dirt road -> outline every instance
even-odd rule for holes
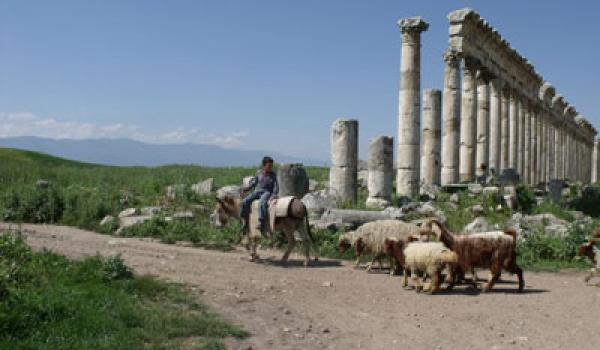
[[[480,294],[461,285],[450,293],[432,296],[401,289],[401,278],[381,273],[366,273],[352,268],[345,262],[322,259],[314,268],[301,268],[299,257],[295,256],[291,267],[285,268],[271,262],[249,263],[243,251],[226,253],[176,245],[166,245],[150,240],[107,236],[67,227],[35,225],[23,225],[29,244],[36,249],[46,248],[72,258],[80,258],[98,253],[105,255],[121,253],[127,264],[140,274],[149,274],[173,281],[194,284],[203,290],[203,299],[214,311],[251,332],[253,336],[242,341],[227,340],[230,349],[535,349],[600,349],[600,288],[584,286],[581,273],[525,273],[526,291],[517,295],[514,276],[506,275],[490,294]],[[262,258],[276,260],[281,253],[263,250]]]

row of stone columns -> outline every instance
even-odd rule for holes
[[[461,58],[456,53],[448,52],[444,55],[445,66],[443,108],[442,163],[441,184],[474,181],[476,177],[485,175],[488,168],[496,173],[509,168],[517,170],[523,182],[530,184],[547,182],[551,179],[562,178],[587,182],[591,181],[591,159],[592,145],[582,137],[576,135],[575,127],[567,128],[554,120],[574,120],[574,110],[569,113],[562,100],[557,101],[560,113],[553,111],[542,103],[522,94],[516,89],[505,86],[500,78],[491,76],[470,57]],[[463,64],[461,85],[461,60]]]
[[[398,120],[396,187],[399,197],[412,197],[418,193],[421,184],[442,185],[473,181],[480,177],[510,169],[516,170],[524,183],[533,184],[548,182],[552,179],[568,179],[586,182],[598,181],[600,177],[600,143],[595,139],[596,130],[555,92],[553,87],[546,83],[537,92],[535,86],[522,86],[514,77],[496,76],[476,59],[451,50],[444,54],[444,79],[443,94],[437,90],[426,90],[423,97],[423,136],[421,141],[421,109],[420,58],[421,34],[429,27],[419,16],[398,21],[402,36]],[[354,120],[337,120],[332,127],[332,164],[330,178],[330,187],[338,200],[356,202],[356,176],[358,161],[358,122]],[[382,206],[391,200],[393,164],[393,138],[381,137],[371,141],[369,148],[369,205]]]
[[[399,96],[397,193],[401,196],[411,196],[419,192],[419,178],[421,183],[444,184],[475,181],[476,176],[484,176],[492,169],[496,174],[505,169],[512,168],[518,172],[525,183],[534,184],[565,177],[584,181],[587,171],[584,167],[578,174],[570,163],[585,156],[575,156],[575,149],[565,143],[582,146],[579,142],[574,144],[570,134],[566,133],[551,120],[564,118],[548,112],[551,106],[544,106],[538,101],[519,92],[524,89],[512,88],[499,77],[494,77],[472,57],[463,57],[451,51],[445,53],[444,88],[442,103],[443,115],[442,120],[441,151],[437,153],[428,147],[437,143],[431,140],[435,132],[430,106],[424,106],[424,136],[421,163],[419,167],[420,107],[420,34],[427,29],[427,24],[417,17],[399,21],[402,37],[400,92]],[[438,153],[441,155],[441,168],[439,176],[434,175]],[[563,146],[557,157],[555,150]],[[429,95],[424,97],[424,104],[428,102]]]

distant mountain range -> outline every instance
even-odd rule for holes
[[[171,164],[192,164],[206,166],[255,166],[259,164],[263,156],[268,154],[274,158],[277,163],[302,163],[306,165],[322,166],[327,164],[325,160],[313,159],[307,159],[283,155],[275,152],[265,151],[227,149],[219,146],[189,143],[183,144],[150,144],[127,139],[86,139],[82,140],[66,139],[54,139],[27,136],[21,137],[0,138],[0,147],[13,148],[41,152],[60,157],[85,162],[119,166],[157,166]]]

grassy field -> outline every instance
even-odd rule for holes
[[[236,222],[223,229],[216,229],[209,224],[208,213],[215,203],[213,196],[199,196],[187,189],[175,199],[167,198],[165,189],[168,185],[181,184],[188,186],[210,177],[214,178],[216,187],[233,184],[240,184],[243,177],[254,174],[254,168],[212,168],[189,165],[176,165],[151,168],[143,167],[111,167],[70,161],[38,153],[0,148],[0,218],[6,221],[55,223],[74,226],[106,233],[114,233],[117,227],[113,225],[101,227],[98,222],[106,215],[116,216],[124,208],[162,205],[170,211],[193,210],[197,214],[194,220],[169,222],[160,216],[141,225],[126,229],[119,234],[126,236],[152,236],[169,243],[183,240],[192,242],[198,246],[227,250],[240,242],[239,228]],[[529,268],[555,269],[565,267],[583,267],[588,265],[575,256],[575,248],[600,221],[595,220],[582,227],[573,227],[565,239],[556,238],[545,234],[542,227],[535,231],[531,239],[519,246],[521,264]],[[485,211],[481,215],[490,223],[504,227],[514,212],[509,209],[496,210],[497,199],[489,196],[470,196],[464,192],[459,195],[459,205],[453,206],[448,201],[449,194],[441,194],[436,200],[435,205],[445,211],[450,229],[459,230],[477,217],[469,208],[479,203]],[[518,190],[518,210],[525,213],[551,213],[570,222],[575,221],[572,213],[564,207],[547,202],[537,205],[530,189],[521,186]],[[331,231],[320,231],[315,233],[320,256],[351,258],[352,253],[338,254],[336,245],[339,232]],[[323,182],[328,180],[328,169],[308,167],[307,171],[310,178]],[[346,204],[341,206],[347,208],[363,208],[366,191],[362,188],[359,192],[359,204],[353,206]],[[34,185],[40,179],[49,180],[49,188],[40,188]],[[279,238],[266,244],[274,246],[284,243]],[[591,203],[594,208],[599,205]]]
[[[18,234],[0,234],[0,349],[46,349],[50,350],[69,349],[128,349],[168,349],[181,348],[182,343],[191,349],[224,349],[221,339],[225,337],[246,337],[246,332],[225,322],[218,317],[208,312],[191,290],[183,286],[158,281],[151,278],[134,276],[118,256],[109,258],[93,257],[80,262],[72,262],[60,256],[46,252],[33,253]]]

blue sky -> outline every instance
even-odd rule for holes
[[[597,83],[600,79],[600,28],[596,23],[600,5],[593,1],[386,1],[380,0],[226,1],[222,0],[174,1],[129,0],[59,1],[0,0],[0,137],[24,135],[77,138],[102,137],[126,137],[152,142],[200,142],[247,149],[266,149],[297,156],[328,159],[330,124],[338,117],[350,117],[360,120],[360,155],[365,156],[369,138],[380,135],[396,136],[400,35],[396,23],[399,18],[420,15],[431,24],[423,35],[422,62],[422,88],[441,88],[443,77],[442,53],[447,45],[447,12],[467,6],[472,7],[500,31],[505,38],[592,123],[600,127],[600,95]]]

